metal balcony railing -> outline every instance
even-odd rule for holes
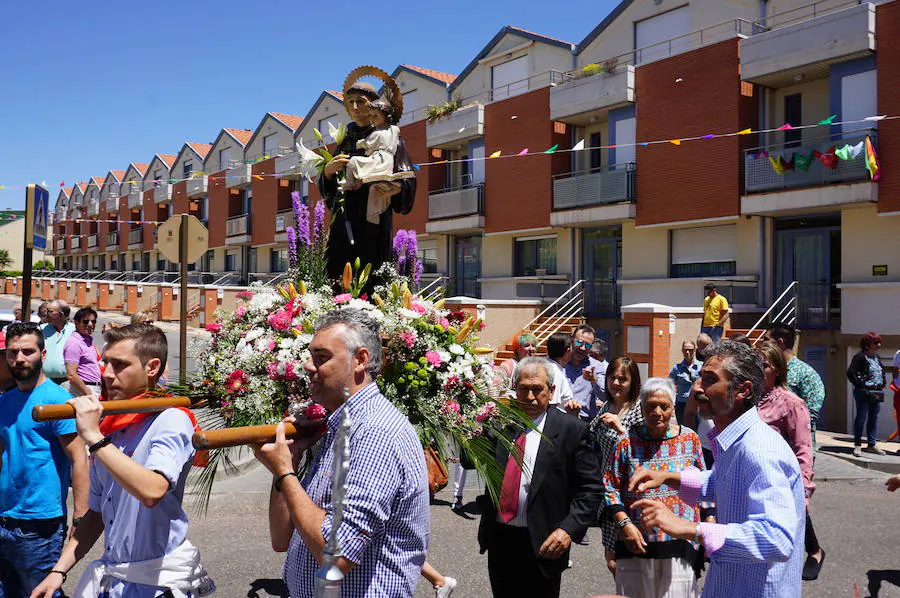
[[[98,236],[96,235],[89,235],[87,238],[87,246],[89,249],[94,248],[96,248],[98,244]]]
[[[128,239],[129,245],[140,243],[143,241],[143,229],[134,229],[129,231],[128,235]]]
[[[635,201],[636,181],[636,163],[624,163],[607,167],[559,175],[553,179],[553,209],[558,210],[571,209]]]
[[[119,243],[119,239],[118,232],[111,232],[106,234],[106,245],[108,248],[112,246],[117,246]]]
[[[236,236],[249,234],[250,230],[250,214],[245,214],[230,218],[226,221],[226,236]]]
[[[854,131],[835,136],[821,138],[800,143],[776,144],[746,150],[744,157],[746,194],[805,187],[812,187],[868,180],[864,148],[854,159],[844,160],[834,156],[834,151],[846,145],[857,146],[868,136],[877,149],[876,130]],[[773,161],[784,163],[782,175],[777,173]]]
[[[810,20],[848,8],[859,5],[861,0],[819,0],[781,12],[771,14],[754,22],[754,34],[760,33]]]
[[[278,212],[275,217],[275,233],[285,232],[287,227],[293,225],[293,214],[292,210]]]
[[[80,237],[78,236],[73,236],[70,241],[70,245],[72,250],[79,249],[80,247]]]
[[[463,187],[440,190],[429,194],[429,204],[428,209],[429,219],[433,220],[483,214],[484,194],[484,183],[474,183]]]

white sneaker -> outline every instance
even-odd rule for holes
[[[867,452],[881,456],[885,455],[885,451],[881,449],[875,445],[869,445],[865,450]]]
[[[853,448],[852,455],[855,457],[861,458],[862,456],[862,451],[861,447],[858,446]]]
[[[449,598],[452,594],[454,590],[457,586],[457,581],[454,577],[444,576],[445,584],[439,587],[435,586],[435,598]]]

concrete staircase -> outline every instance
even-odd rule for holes
[[[726,331],[725,338],[731,338],[739,334],[746,335],[750,339],[751,343],[756,344],[762,341],[762,337],[766,334],[766,329],[754,329],[756,330],[747,329],[733,328]]]
[[[546,344],[545,342],[547,337],[554,332],[562,332],[570,335],[577,327],[585,322],[584,317],[557,317],[551,316],[539,318],[523,332],[530,332],[538,337],[539,343],[534,355],[543,356],[547,356]],[[494,358],[495,364],[499,364],[506,360],[514,357],[513,345],[511,341],[497,351]]]

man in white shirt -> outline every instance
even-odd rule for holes
[[[569,334],[558,332],[551,335],[547,341],[548,357],[555,366],[554,382],[555,387],[550,403],[562,411],[577,415],[580,409],[580,404],[571,404],[574,398],[571,386],[565,374],[565,367],[568,363],[572,350],[571,346],[572,338]]]

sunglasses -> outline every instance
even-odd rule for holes
[[[591,348],[593,344],[586,341],[575,340],[573,345],[575,345],[582,348]]]

